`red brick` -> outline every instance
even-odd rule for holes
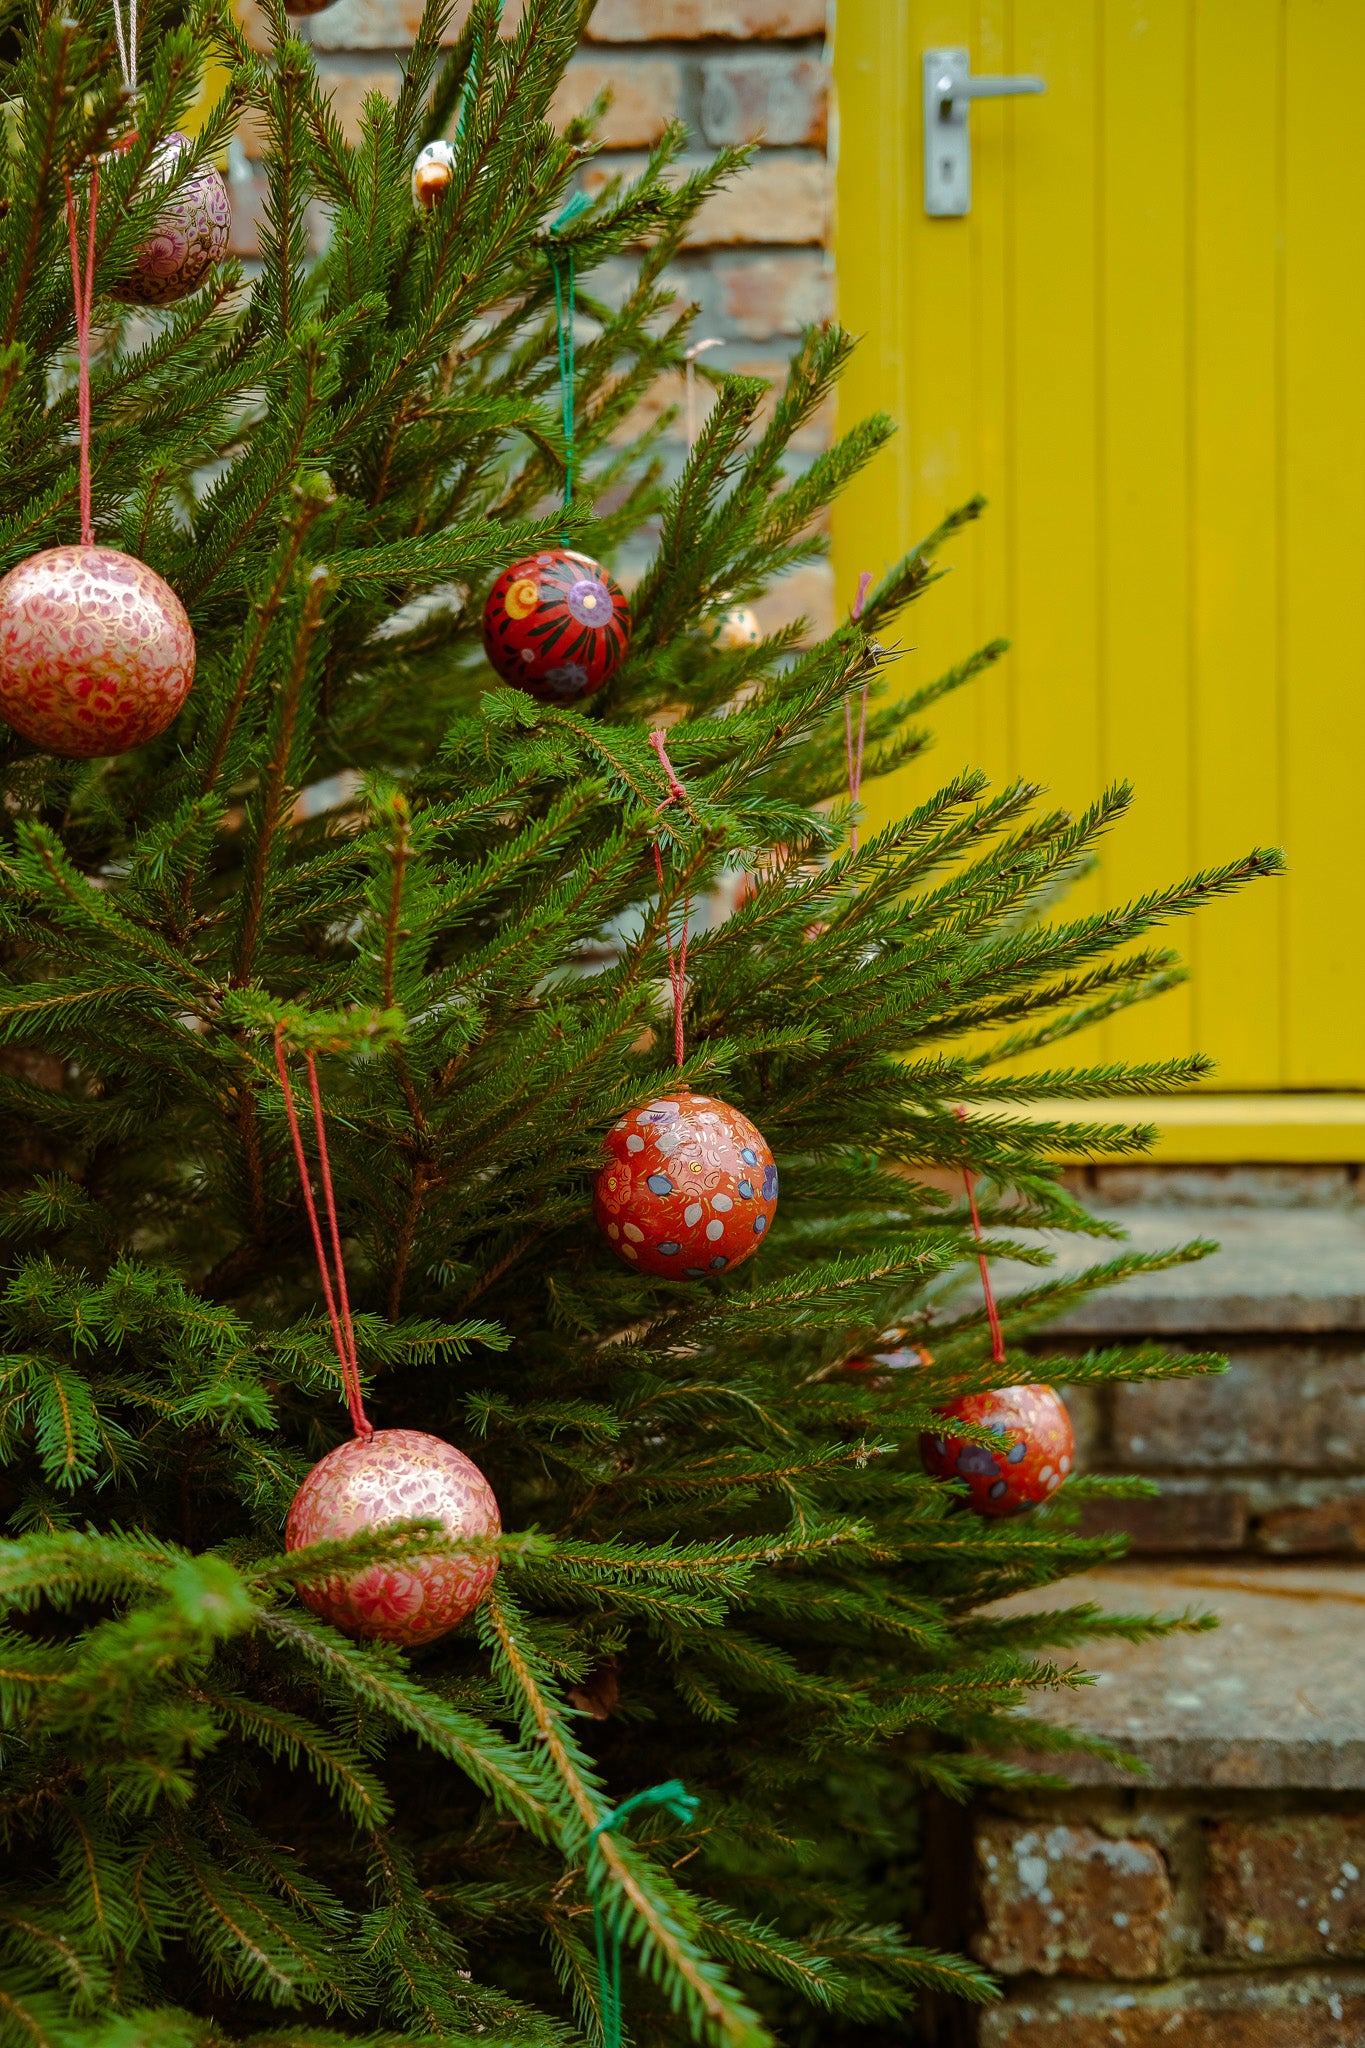
[[[823,36],[826,28],[826,0],[599,0],[585,31],[591,40],[606,42],[639,42],[709,38],[742,41]]]
[[[1176,1898],[1164,1857],[1151,1840],[1109,1837],[1090,1827],[986,1819],[977,1825],[976,1856],[980,1903],[984,1924],[972,1946],[979,1960],[1004,1975],[1058,1975],[1121,1980],[1149,1978],[1161,1973],[1176,1914]]]
[[[1365,2039],[1365,1987],[1356,1979],[1302,1977],[1279,1982],[1197,1980],[1173,1983],[1150,1991],[1122,1992],[1116,1988],[1059,1990],[1021,1995],[983,2013],[978,2023],[980,2048],[1360,2048]]]
[[[808,620],[808,628],[800,644],[810,644],[828,635],[835,628],[836,608],[832,568],[823,560],[793,571],[775,581],[753,607],[765,635],[799,618]]]
[[[817,58],[773,50],[730,54],[703,62],[700,125],[706,141],[716,146],[762,139],[769,145],[814,145],[823,148],[827,140],[829,77],[826,65]]]
[[[832,275],[823,251],[793,250],[736,258],[717,258],[714,275],[721,311],[731,326],[747,339],[761,340],[798,334],[804,327],[829,317]]]
[[[1357,1555],[1365,1552],[1365,1497],[1358,1493],[1344,1493],[1332,1499],[1292,1504],[1266,1511],[1253,1519],[1252,1537],[1254,1548],[1272,1555]]]
[[[422,16],[423,0],[341,0],[306,21],[307,32],[316,47],[335,50],[362,50],[385,49],[401,51],[411,48]],[[467,0],[457,8],[443,39],[448,43],[456,41],[469,12]],[[522,9],[519,0],[507,0],[503,14],[503,31],[505,35],[519,25]]]
[[[1242,1550],[1248,1541],[1249,1506],[1246,1494],[1235,1486],[1166,1480],[1159,1499],[1097,1500],[1087,1503],[1082,1514],[1085,1535],[1120,1533],[1128,1535],[1137,1551],[1151,1554]]]
[[[823,244],[829,236],[832,173],[823,157],[760,151],[754,162],[704,204],[685,237],[687,247],[792,244]],[[636,177],[645,166],[644,156],[608,154],[595,160],[584,173],[584,189],[595,194],[614,176]],[[701,159],[684,159],[679,166],[679,175],[696,168]]]
[[[379,92],[391,101],[396,99],[401,81],[399,67],[393,60],[351,69],[322,57],[318,65],[321,82],[330,95],[334,112],[350,142],[358,142],[365,97],[372,92]]]
[[[610,93],[610,104],[595,133],[608,148],[649,147],[661,137],[669,121],[681,115],[682,71],[676,59],[627,53],[608,56],[594,52],[574,58],[553,102],[551,118],[560,125],[589,106],[601,90]]]
[[[1306,1816],[1276,1820],[1215,1822],[1208,1829],[1209,1872],[1206,1891],[1209,1947],[1222,1956],[1249,1962],[1278,1963],[1365,1954],[1365,1816]]]

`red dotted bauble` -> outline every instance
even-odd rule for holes
[[[486,655],[498,675],[542,702],[565,704],[596,691],[618,667],[630,644],[631,620],[622,592],[604,568],[586,555],[558,548],[516,562],[499,576],[484,607],[483,634]]]
[[[966,1480],[972,1509],[985,1517],[1004,1517],[1017,1514],[1051,1497],[1072,1469],[1075,1441],[1068,1411],[1053,1387],[1033,1384],[963,1396],[936,1412],[948,1419],[980,1426],[1000,1434],[1004,1440],[997,1450],[942,1434],[923,1435],[920,1448],[925,1469],[934,1477]]]
[[[394,1428],[344,1442],[312,1469],[293,1500],[286,1525],[286,1549],[292,1551],[323,1540],[339,1540],[406,1519],[434,1517],[455,1537],[496,1535],[502,1528],[496,1498],[479,1468],[457,1448],[422,1431]],[[300,1589],[302,1599],[316,1613],[349,1634],[410,1646],[428,1643],[456,1628],[483,1599],[496,1573],[497,1559],[452,1552],[419,1556],[399,1565],[379,1564]]]
[[[606,1159],[596,1179],[594,1208],[597,1221],[617,1254],[641,1271],[659,1277],[698,1279],[739,1265],[757,1250],[775,1214],[779,1181],[771,1150],[753,1123],[737,1109],[715,1098],[681,1088],[627,1111],[606,1135]]]
[[[147,565],[117,550],[90,544],[48,549],[27,558],[0,580],[0,714],[23,736],[48,751],[65,756],[92,757],[124,753],[155,738],[175,719],[192,685],[196,645],[186,612],[170,586]]]

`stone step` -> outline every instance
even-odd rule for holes
[[[1138,1277],[1101,1292],[1057,1321],[1058,1334],[1096,1338],[1169,1335],[1188,1338],[1210,1335],[1344,1334],[1365,1332],[1365,1207],[1260,1208],[1236,1206],[1095,1203],[1095,1213],[1122,1226],[1132,1249],[1156,1252],[1196,1240],[1214,1240],[1221,1249],[1198,1263]],[[1071,1276],[1111,1255],[1105,1243],[1058,1232],[1021,1233],[1017,1236],[1053,1251],[1052,1276]],[[1039,1271],[1016,1262],[995,1262],[992,1275],[1003,1296],[1039,1284]]]
[[[985,1796],[972,1811],[969,1872],[953,1873],[962,1922],[938,1931],[961,1938],[1004,1980],[1005,1997],[976,2021],[946,2019],[941,2039],[1002,2048],[1360,2048],[1365,2041],[1365,1829],[1365,1569],[1192,1565],[1116,1567],[998,1603],[997,1612],[1041,1612],[1089,1599],[1110,1612],[1207,1610],[1220,1618],[1218,1631],[1145,1644],[1101,1643],[1074,1653],[1097,1683],[1054,1695],[1046,1717],[1119,1744],[1145,1769],[1138,1779],[1093,1757],[1023,1759],[1066,1780],[1069,1790]]]

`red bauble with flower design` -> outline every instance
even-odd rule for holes
[[[46,549],[23,560],[0,581],[0,716],[36,746],[63,756],[92,757],[124,753],[155,738],[174,720],[190,690],[195,668],[195,643],[189,620],[174,590],[146,564],[115,549],[91,544]]]
[[[483,634],[486,657],[499,676],[544,703],[569,703],[595,692],[618,667],[630,644],[631,620],[624,596],[604,567],[584,554],[558,548],[517,561],[500,575],[484,605]]]
[[[933,1477],[966,1481],[973,1510],[986,1517],[1008,1517],[1050,1498],[1071,1471],[1074,1457],[1073,1429],[1067,1409],[1053,1387],[1036,1383],[960,1397],[937,1412],[945,1418],[979,1426],[999,1434],[1003,1440],[998,1450],[943,1434],[922,1435],[920,1449],[925,1468]]]
[[[743,1113],[715,1098],[679,1088],[627,1111],[606,1135],[606,1158],[596,1180],[594,1208],[597,1222],[619,1257],[642,1272],[658,1277],[700,1279],[741,1264],[758,1249],[771,1224],[777,1203],[778,1177],[771,1150],[754,1124]]]
[[[479,1468],[454,1446],[421,1431],[388,1428],[344,1442],[314,1467],[295,1496],[286,1524],[286,1549],[292,1551],[323,1540],[339,1540],[390,1524],[421,1517],[434,1518],[454,1537],[497,1535],[501,1526],[496,1498]],[[431,1642],[458,1626],[485,1596],[497,1571],[496,1559],[452,1552],[419,1556],[399,1565],[381,1564],[299,1589],[302,1599],[315,1612],[349,1634],[410,1646]]]

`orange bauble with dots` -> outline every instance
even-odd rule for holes
[[[456,1447],[424,1432],[394,1427],[346,1441],[320,1461],[306,1477],[289,1510],[285,1549],[293,1551],[321,1541],[345,1539],[393,1523],[425,1517],[437,1520],[453,1538],[496,1535],[501,1527],[498,1504],[482,1471]],[[315,1612],[349,1634],[411,1647],[433,1641],[459,1626],[487,1594],[497,1569],[496,1558],[452,1550],[381,1564],[299,1588],[302,1599]]]
[[[1068,1411],[1053,1387],[1036,1383],[963,1396],[937,1411],[947,1423],[955,1420],[988,1429],[1001,1437],[999,1448],[966,1442],[946,1432],[923,1435],[920,1447],[925,1469],[935,1478],[964,1480],[970,1491],[970,1505],[976,1513],[990,1518],[1016,1515],[1052,1497],[1073,1468],[1074,1436]]]
[[[596,1180],[594,1207],[597,1223],[622,1261],[654,1277],[697,1280],[732,1269],[756,1253],[771,1224],[777,1204],[778,1176],[770,1148],[750,1118],[719,1099],[679,1087],[627,1111],[606,1134],[604,1163]]]

